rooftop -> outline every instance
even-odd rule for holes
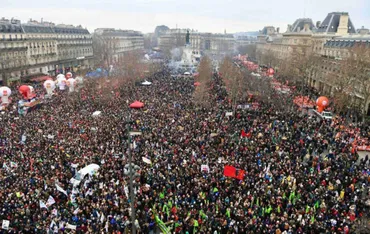
[[[348,15],[348,12],[332,12],[328,14],[324,20],[320,25],[317,31],[317,32],[324,33],[335,33],[337,32],[341,16],[344,15],[348,16],[348,26],[347,24],[348,29],[348,33],[356,33],[356,30],[351,20]]]
[[[316,28],[312,20],[313,19],[307,18],[299,18],[301,19],[297,19],[293,24],[290,30],[290,32],[298,32],[296,33],[302,32],[315,31],[316,29]]]
[[[125,30],[109,28],[99,28],[95,30],[95,33],[100,35],[107,36],[143,36],[143,34],[141,32],[132,30]]]
[[[13,19],[10,20],[3,17],[3,18],[0,19],[0,33],[23,33],[23,31],[21,27],[20,22],[19,20]]]

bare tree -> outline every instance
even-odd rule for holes
[[[239,54],[244,55],[248,54],[248,57],[255,59],[256,59],[256,52],[257,54],[256,48],[256,44],[251,44],[247,45],[242,45],[238,46],[237,50]]]
[[[206,56],[204,56],[201,60],[199,65],[198,68],[198,73],[199,73],[197,81],[201,84],[195,88],[194,96],[194,100],[197,105],[204,107],[209,107],[210,105],[209,88],[211,84],[212,72],[212,63],[210,59]]]
[[[122,66],[124,78],[131,83],[133,83],[136,81],[143,79],[145,75],[145,71],[148,71],[149,66],[142,61],[140,53],[136,51],[131,51],[124,54],[123,60],[120,66]]]
[[[346,61],[349,65],[349,70],[354,78],[351,84],[354,88],[353,93],[362,97],[363,101],[362,110],[363,118],[365,121],[366,114],[366,110],[368,107],[370,100],[370,48],[366,46],[366,44],[359,42],[350,50],[350,55]]]
[[[234,64],[231,58],[229,57],[225,57],[222,62],[220,66],[220,72],[227,89],[229,97],[231,100],[233,104],[233,108],[235,108],[237,103],[241,101],[246,94],[246,90],[247,86],[246,85],[244,81],[243,83],[243,75],[240,69],[236,66]]]
[[[118,54],[117,48],[118,50],[118,39],[115,39],[94,33],[93,36],[93,47],[96,63],[97,64],[101,66],[108,66],[112,64],[114,60],[114,55]]]

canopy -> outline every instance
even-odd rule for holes
[[[134,108],[138,109],[144,107],[144,103],[140,102],[141,101],[136,101],[130,104],[130,108]]]
[[[48,80],[53,80],[53,78],[49,76],[39,76],[41,77],[36,77],[31,79],[31,81],[36,82],[40,82]]]
[[[196,82],[195,81],[194,86],[198,86],[202,83],[199,82]]]
[[[148,81],[145,81],[140,84],[147,86],[148,86],[152,84],[152,83]]]

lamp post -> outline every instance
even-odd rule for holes
[[[132,234],[135,234],[136,232],[135,219],[136,221],[135,208],[135,197],[133,185],[133,177],[134,179],[133,168],[132,158],[131,147],[131,138],[130,129],[131,119],[130,110],[131,108],[135,109],[139,109],[143,107],[144,104],[142,103],[141,102],[139,106],[132,104],[129,107],[129,111],[127,123],[127,132],[128,136],[127,140],[128,146],[129,168],[129,172],[130,176],[129,175],[130,183],[130,197],[131,205],[130,203],[131,211],[131,216],[132,230]]]
[[[129,112],[128,116],[127,125],[127,132],[128,136],[127,140],[128,148],[129,168],[129,175],[130,185],[129,183],[130,189],[130,200],[131,214],[132,234],[135,234],[136,232],[135,221],[136,216],[135,213],[135,200],[134,202],[135,197],[133,185],[133,170],[132,161],[131,144],[131,140],[130,129],[131,117]]]

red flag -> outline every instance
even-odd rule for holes
[[[239,169],[237,175],[235,177],[236,179],[243,180],[246,173],[246,171],[244,170]]]
[[[236,168],[232,166],[225,166],[224,169],[224,176],[229,177],[233,177],[233,179],[236,175]]]
[[[241,132],[241,137],[248,137],[247,133],[243,130],[245,129],[242,129]]]

